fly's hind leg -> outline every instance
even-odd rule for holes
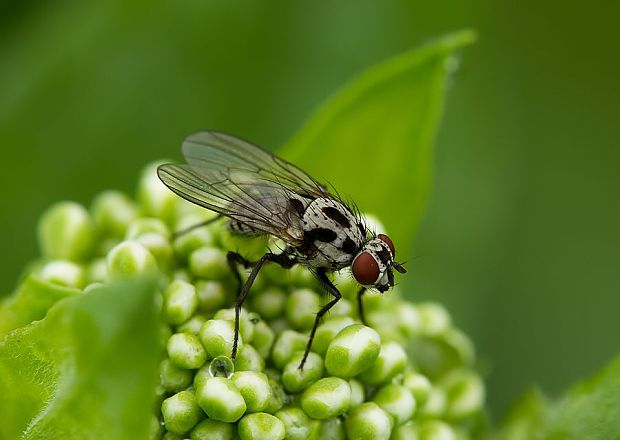
[[[178,238],[192,231],[201,227],[203,227],[215,222],[216,221],[223,217],[222,213],[212,218],[202,222],[192,225],[188,227],[175,232],[171,235],[173,240]]]
[[[276,263],[282,267],[288,269],[298,262],[295,259],[284,254],[274,254],[270,252],[263,255],[260,259],[255,262],[251,262],[236,252],[229,251],[227,255],[227,260],[240,287],[235,304],[235,316],[234,339],[231,357],[233,361],[236,358],[239,332],[240,311],[243,304],[255,279],[263,265],[268,262]],[[244,284],[243,283],[238,269],[238,265],[248,268],[253,268]]]

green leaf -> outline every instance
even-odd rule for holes
[[[548,402],[539,390],[534,389],[529,391],[515,403],[506,418],[501,429],[496,435],[496,440],[510,440],[535,439],[536,433],[540,433],[540,431]]]
[[[127,280],[96,289],[82,295],[73,296],[59,302],[51,308],[45,318],[9,333],[0,344],[0,395],[2,395],[0,433],[2,439],[50,439],[55,438],[78,439],[132,439],[147,438],[157,382],[157,368],[160,352],[158,337],[158,320],[153,297],[155,282],[142,280]]]
[[[66,287],[41,280],[30,274],[24,281],[14,295],[6,299],[0,306],[0,338],[12,330],[28,324],[36,320],[42,319],[46,314],[50,307],[63,298],[80,293],[80,289]]]
[[[522,399],[510,413],[496,437],[497,440],[518,440],[525,439],[548,440],[583,440],[607,440],[620,438],[620,357],[617,357],[604,369],[589,379],[576,385],[559,401],[551,403],[539,393],[531,392]]]
[[[322,106],[282,151],[283,155],[321,180],[329,181],[344,195],[350,196],[365,212],[370,211],[380,216],[397,246],[400,255],[409,255],[413,235],[422,214],[430,188],[434,140],[441,113],[448,78],[453,68],[455,51],[476,39],[473,31],[465,30],[442,38],[424,47],[401,55],[371,68],[337,93]]]

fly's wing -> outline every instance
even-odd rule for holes
[[[216,132],[198,132],[188,137],[183,144],[183,153],[188,163],[183,165],[167,164],[158,167],[158,174],[163,183],[176,193],[189,201],[239,221],[259,231],[274,235],[294,245],[299,245],[303,239],[303,226],[300,216],[289,201],[292,195],[299,194],[311,197],[331,197],[326,189],[306,173],[288,162],[269,153],[259,147],[227,134]]]

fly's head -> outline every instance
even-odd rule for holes
[[[406,273],[405,268],[400,264],[394,261],[395,253],[395,248],[391,239],[386,235],[382,234],[378,234],[376,238],[370,240],[363,246],[354,259],[351,267],[354,278],[362,285],[376,288],[380,292],[385,292],[394,286],[394,281],[393,268],[400,273]]]

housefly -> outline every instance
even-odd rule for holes
[[[232,359],[236,358],[240,310],[261,267],[270,261],[288,269],[299,263],[312,271],[320,284],[331,296],[331,300],[318,310],[299,369],[303,368],[320,320],[341,299],[341,294],[327,275],[332,272],[349,267],[360,288],[357,295],[360,318],[365,323],[361,297],[369,287],[384,292],[394,286],[393,269],[401,273],[407,272],[403,266],[394,260],[395,250],[393,242],[387,235],[374,233],[367,228],[358,209],[348,204],[298,167],[238,137],[216,131],[203,131],[188,136],[181,147],[187,164],[163,164],[157,170],[159,178],[174,193],[195,204],[216,212],[227,218],[231,232],[252,236],[273,235],[287,244],[279,254],[269,251],[256,261],[249,261],[237,252],[228,251],[228,262],[239,284],[239,290],[235,305],[235,329]],[[251,270],[245,282],[240,279],[239,265]]]

